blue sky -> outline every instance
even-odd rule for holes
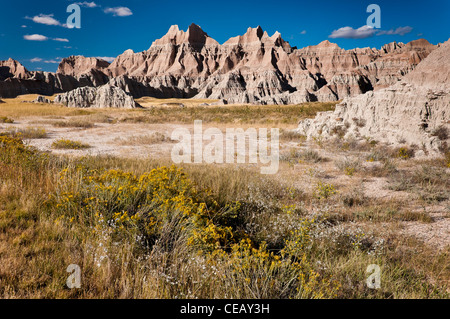
[[[11,57],[18,60],[31,70],[55,71],[61,58],[73,55],[80,55],[102,57],[115,57],[127,49],[132,49],[137,52],[147,50],[154,40],[164,35],[172,24],[178,24],[184,31],[192,23],[198,24],[212,37],[220,43],[225,42],[228,38],[245,33],[248,27],[255,27],[259,25],[271,35],[276,31],[280,32],[283,38],[293,46],[302,47],[316,44],[327,39],[346,49],[369,46],[379,48],[384,44],[394,41],[405,43],[418,38],[425,38],[433,44],[446,41],[450,36],[450,0],[406,1],[386,1],[376,0],[364,1],[348,0],[338,1],[334,0],[308,1],[299,0],[269,1],[263,0],[255,1],[239,0],[217,1],[202,1],[106,0],[12,0],[3,4],[0,13],[0,61]],[[377,30],[356,30],[366,25],[367,17],[371,14],[366,12],[367,6],[373,3],[381,7],[381,28]],[[66,13],[67,5],[83,2],[81,9],[81,29],[70,29],[64,26],[70,13]]]

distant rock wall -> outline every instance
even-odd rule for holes
[[[185,32],[179,30],[177,26],[172,26],[167,34],[153,43],[149,50],[137,53],[129,50],[118,56],[108,68],[109,77],[125,76],[131,81],[138,84],[121,87],[134,95],[149,92],[154,95],[162,92],[167,97],[186,97],[224,99],[231,103],[286,104],[313,101],[335,101],[351,96],[386,87],[396,82],[409,72],[436,47],[425,40],[419,40],[406,44],[394,42],[385,46],[380,50],[368,48],[348,50],[344,50],[326,40],[316,46],[307,47],[299,50],[290,46],[277,32],[271,37],[259,27],[249,28],[244,35],[232,38],[221,45],[211,38],[199,27],[194,24]]]
[[[154,41],[148,50],[136,53],[128,49],[110,64],[102,59],[73,56],[63,59],[56,73],[38,72],[29,72],[19,63],[11,59],[0,63],[0,97],[14,97],[20,94],[35,93],[49,95],[87,86],[98,87],[108,83],[121,88],[135,97],[149,96],[161,98],[198,98],[223,99],[229,103],[288,104],[316,101],[336,101],[344,98],[387,87],[397,82],[435,49],[435,46],[422,39],[405,44],[392,42],[379,49],[368,48],[345,50],[328,41],[301,49],[291,47],[277,31],[270,37],[261,27],[249,28],[244,35],[233,37],[221,45],[194,23],[185,31],[179,30],[178,26],[172,26],[162,38]]]

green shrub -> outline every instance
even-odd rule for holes
[[[346,158],[345,160],[341,160],[336,162],[336,166],[339,170],[343,172],[347,175],[349,176],[353,176],[355,172],[356,172],[360,169],[361,165],[359,159],[353,160]]]
[[[337,193],[337,192],[334,185],[330,184],[322,183],[324,182],[319,181],[316,186],[315,192],[314,193],[316,198],[320,200],[321,199],[327,199],[333,195]]]
[[[10,124],[14,123],[14,120],[7,117],[0,117],[0,123]]]
[[[60,139],[53,142],[51,147],[55,149],[74,149],[76,150],[90,148],[91,146],[87,144],[78,141],[74,141],[66,139]]]
[[[405,160],[413,157],[414,155],[414,150],[410,149],[406,147],[401,147],[397,149],[396,150],[395,156],[401,159],[405,159]]]

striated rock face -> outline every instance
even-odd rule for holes
[[[24,66],[15,60],[10,59],[6,61],[0,61],[0,97],[9,98],[14,98],[19,95],[28,94],[33,94],[52,95],[56,93],[60,93],[70,91],[76,88],[84,86],[97,86],[105,84],[109,81],[108,77],[99,69],[91,69],[85,73],[74,76],[75,71],[70,74],[43,72],[28,71]],[[74,70],[78,70],[75,66]],[[76,62],[74,65],[78,65]]]
[[[4,61],[0,61],[0,81],[3,81],[9,78],[13,77],[19,79],[25,79],[29,77],[30,76],[30,72],[20,63],[16,61],[11,58],[7,59],[9,60]]]
[[[63,59],[60,63],[56,73],[59,74],[74,77],[79,83],[80,81],[80,86],[100,86],[106,84],[109,80],[108,76],[105,73],[110,64],[109,62],[96,58],[92,58],[80,56],[72,56]]]
[[[90,87],[81,87],[69,92],[62,94],[56,96],[54,103],[61,104],[69,107],[88,108],[125,108],[129,109],[133,108],[142,107],[137,103],[136,103],[132,97],[125,93],[122,89],[107,84],[98,88]]]
[[[436,134],[437,129],[450,132],[450,39],[430,54],[412,71],[405,76],[402,81],[387,88],[344,99],[342,103],[338,104],[334,112],[325,112],[320,114],[314,119],[305,120],[300,123],[298,131],[310,137],[320,135],[330,138],[336,130],[346,131],[346,137],[353,136],[357,138],[369,136],[377,140],[396,145],[405,143],[410,145],[414,145],[430,154],[436,154],[450,146],[449,134]]]
[[[154,41],[148,50],[136,53],[128,49],[111,63],[99,59],[74,56],[63,59],[56,74],[43,72],[30,72],[8,60],[3,69],[0,63],[0,96],[11,97],[27,93],[51,94],[69,91],[79,87],[89,86],[98,87],[108,83],[121,88],[135,97],[150,96],[162,98],[205,98],[225,100],[229,103],[286,104],[314,101],[336,101],[344,98],[387,87],[397,82],[436,48],[423,39],[406,44],[393,42],[384,46],[379,50],[368,48],[345,50],[328,41],[301,49],[293,48],[276,32],[270,37],[261,27],[249,28],[245,34],[231,38],[222,45],[213,39],[197,25],[191,24],[187,31],[179,30],[178,26],[172,26],[162,38]]]
[[[344,50],[329,41],[324,41],[318,45],[298,50],[282,39],[278,32],[270,36],[259,27],[249,28],[244,35],[231,38],[222,45],[208,36],[199,26],[192,24],[186,32],[179,30],[178,26],[172,26],[167,34],[153,43],[149,50],[137,53],[127,50],[114,61],[108,69],[110,77],[125,76],[129,79],[127,87],[118,85],[135,96],[147,95],[171,97],[189,97],[219,99],[224,99],[231,103],[285,104],[312,101],[333,101],[385,87],[395,83],[431,52],[436,47],[425,40],[419,40],[406,44],[394,42],[385,46],[380,50],[366,48],[362,49]]]
[[[74,76],[78,76],[82,74],[89,73],[92,69],[97,70],[104,70],[108,68],[110,64],[109,62],[99,59],[80,56],[72,56],[63,59],[58,66],[57,73],[61,74]]]

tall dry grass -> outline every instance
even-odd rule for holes
[[[421,244],[398,237],[386,239],[377,234],[330,219],[330,213],[326,206],[328,199],[310,200],[310,206],[301,205],[303,200],[295,186],[261,176],[251,170],[233,167],[213,168],[207,165],[184,165],[182,170],[167,167],[167,162],[133,159],[127,160],[111,157],[89,157],[78,159],[51,156],[36,151],[22,144],[20,140],[9,137],[0,137],[0,257],[0,295],[5,298],[304,298],[421,298],[448,297],[446,284],[448,279],[448,250],[438,253],[427,250]],[[365,269],[370,264],[378,264],[382,269],[382,290],[369,290],[365,284]],[[82,289],[66,289],[68,264],[79,264],[82,269]]]

